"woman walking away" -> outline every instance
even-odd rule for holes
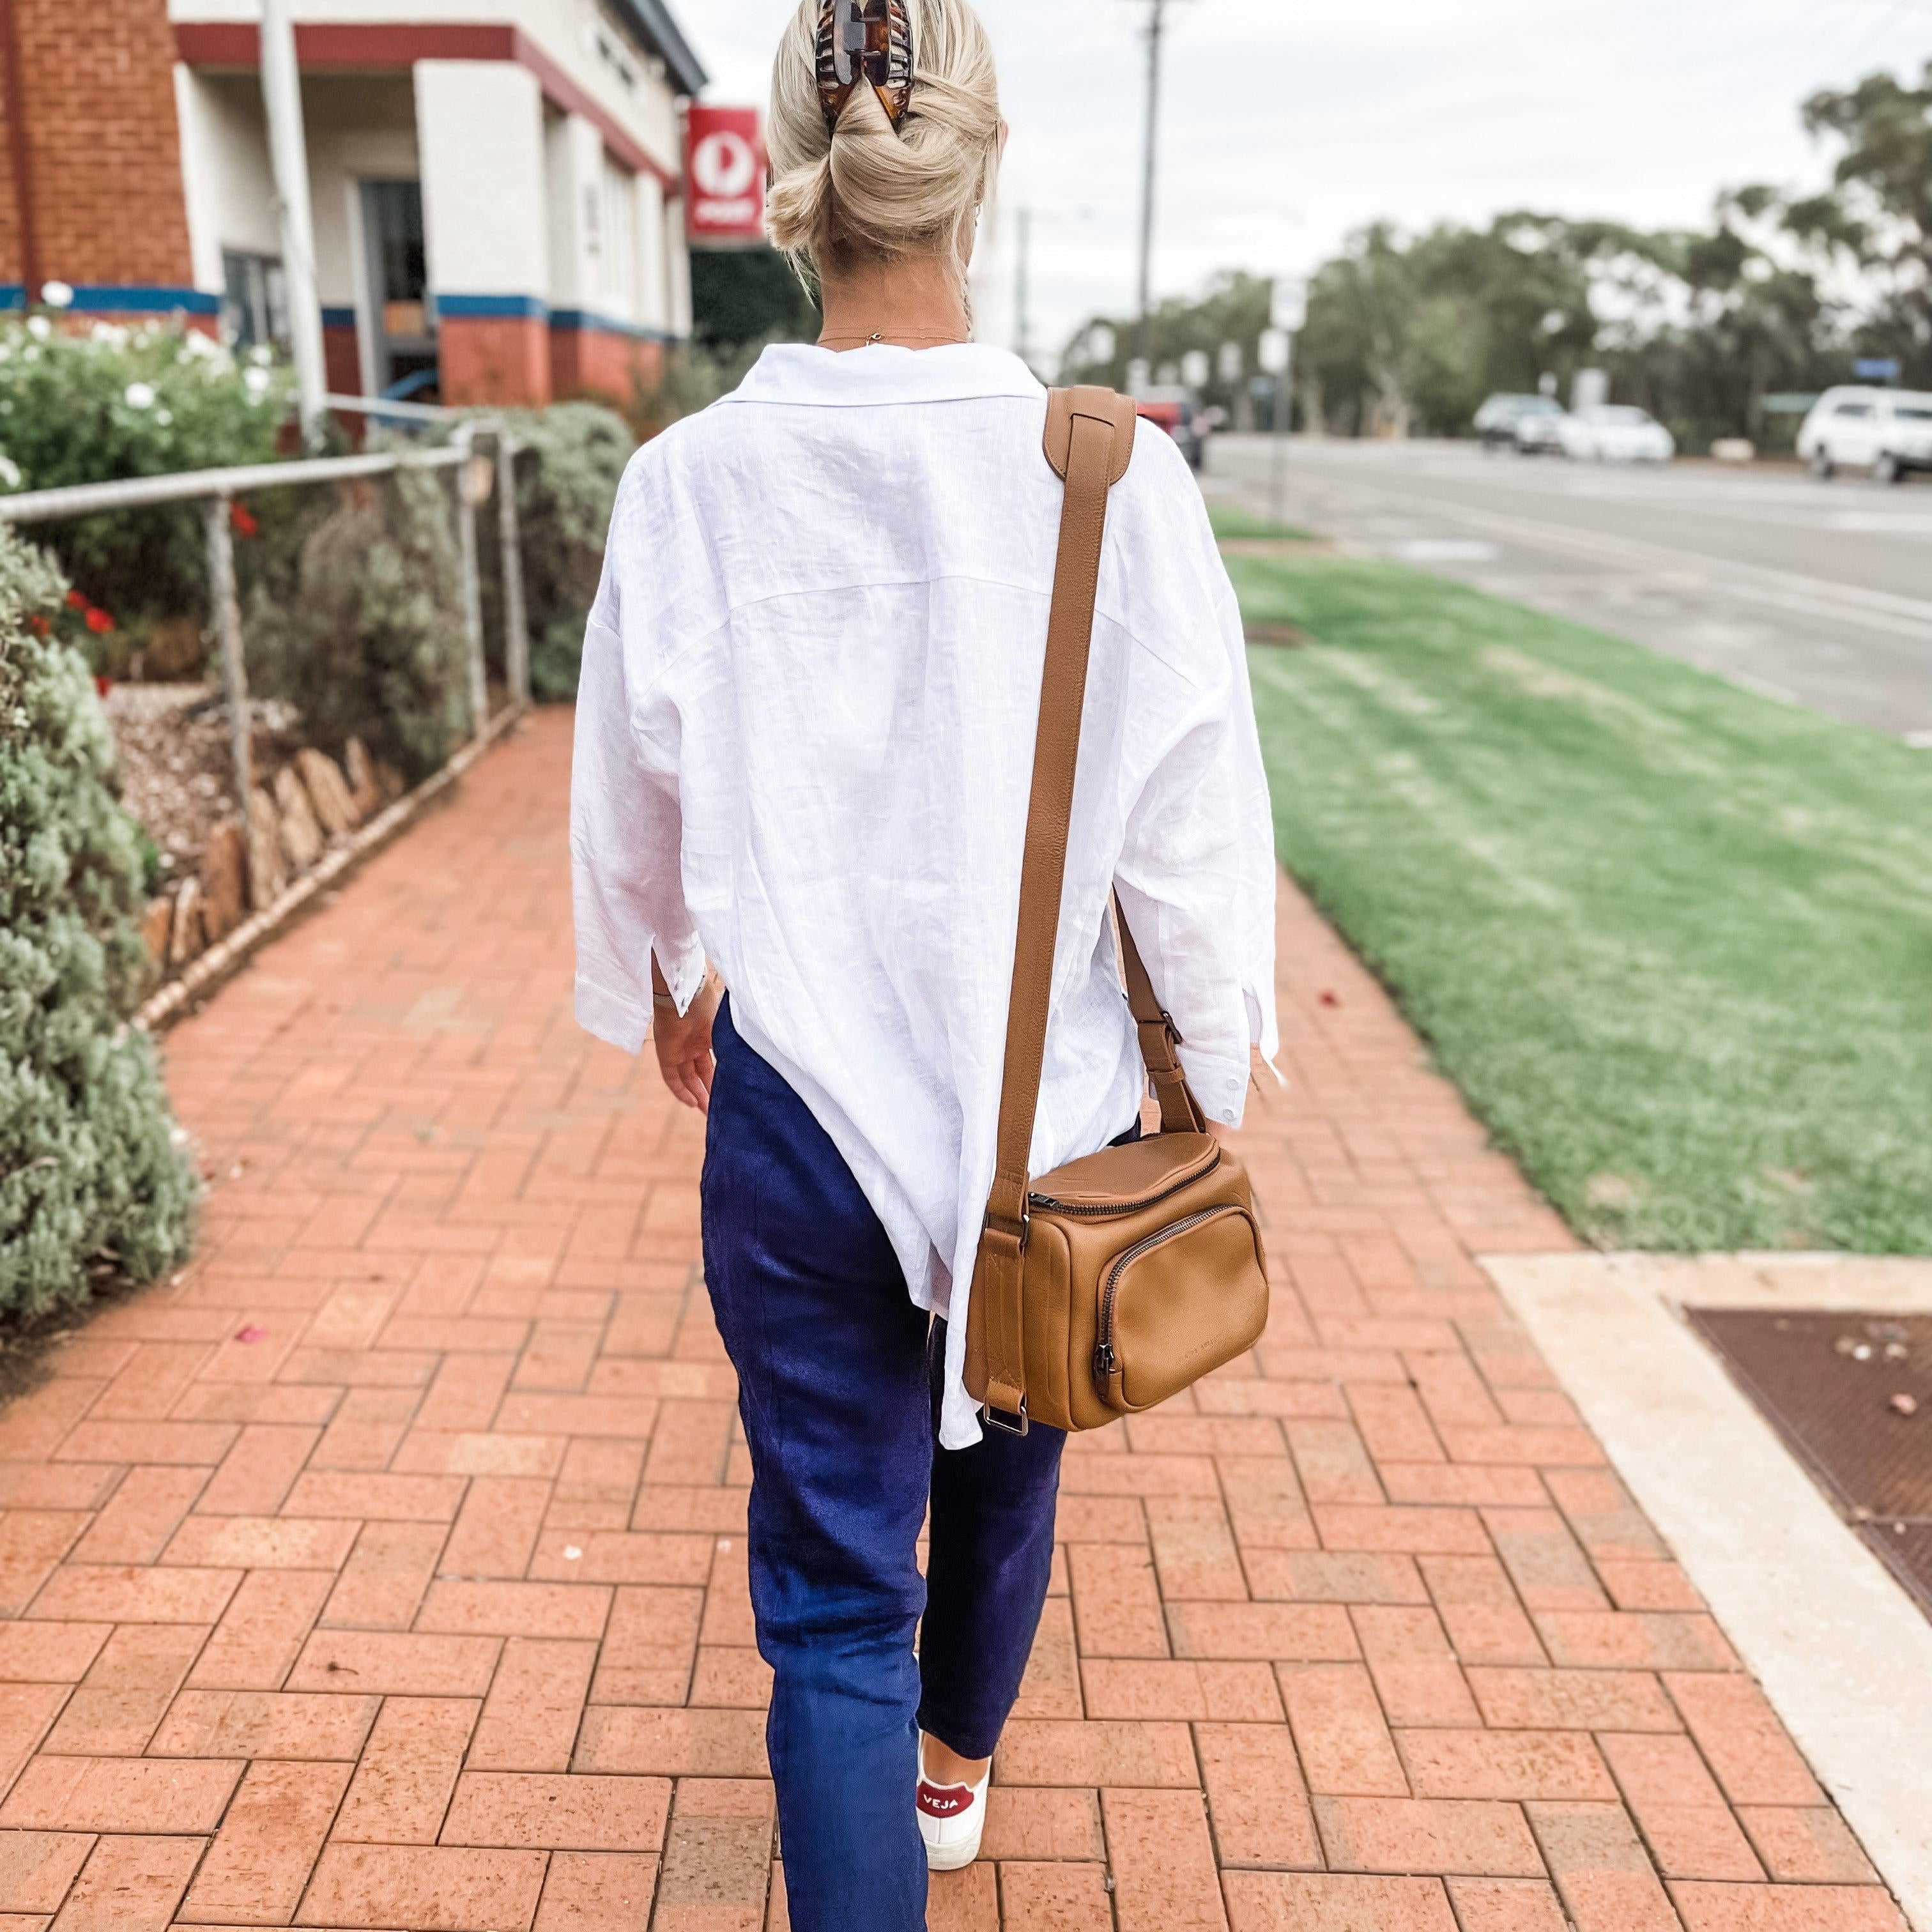
[[[760,1649],[774,1672],[768,1735],[791,1919],[798,1932],[918,1932],[928,1876],[976,1856],[991,1758],[1018,1694],[1048,1585],[1062,1434],[987,1427],[964,1385],[967,1298],[993,1179],[1009,993],[1064,484],[1042,454],[1048,397],[1018,358],[971,343],[966,270],[1004,141],[989,40],[968,0],[805,0],[778,50],[770,119],[772,234],[823,289],[821,343],[769,347],[740,390],[640,450],[623,481],[583,660],[572,826],[581,1023],[633,1053],[650,1033],[670,1090],[709,1118],[702,1200],[705,1273],[751,1448],[750,1576]],[[1107,509],[1030,1171],[1036,1174],[1136,1136],[1146,1081],[1108,911],[1116,890],[1203,1112],[1228,1127],[1240,1120],[1254,1045],[1273,1054],[1273,842],[1238,614],[1195,484],[1174,445],[1146,430]],[[916,1548],[930,1504],[928,1576]]]

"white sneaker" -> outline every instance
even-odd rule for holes
[[[924,1777],[922,1746],[921,1775],[916,1790],[916,1812],[930,1871],[949,1872],[964,1868],[978,1858],[987,1814],[986,1796],[991,1771],[976,1784],[940,1785]]]

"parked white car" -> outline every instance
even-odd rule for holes
[[[1539,394],[1502,393],[1490,396],[1477,412],[1473,426],[1486,451],[1511,447],[1526,454],[1559,448],[1558,428],[1564,412],[1555,398]]]
[[[1575,460],[1609,462],[1669,463],[1674,457],[1676,446],[1670,432],[1642,409],[1632,406],[1604,405],[1583,410],[1567,416],[1562,422],[1562,442],[1565,454]]]
[[[1876,480],[1888,484],[1899,482],[1914,469],[1932,470],[1932,394],[1842,386],[1827,391],[1809,412],[1798,433],[1798,453],[1820,479],[1828,479],[1841,467],[1868,467]]]

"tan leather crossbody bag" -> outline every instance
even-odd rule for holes
[[[1137,421],[1132,402],[1102,388],[1054,391],[1049,399],[1046,454],[1066,484],[1025,842],[998,1138],[997,1163],[970,1292],[965,1383],[992,1424],[1024,1433],[1031,1420],[1073,1431],[1092,1429],[1154,1406],[1252,1346],[1266,1323],[1268,1286],[1249,1179],[1239,1161],[1211,1136],[1174,1049],[1180,1036],[1159,1003],[1124,916],[1115,907],[1127,994],[1161,1117],[1158,1134],[1078,1160],[1037,1179],[1028,1173],[1046,1040],[1067,838],[1108,499],[1130,463]]]

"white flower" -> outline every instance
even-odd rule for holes
[[[171,411],[163,408],[156,411],[154,420],[158,424],[165,427],[171,424],[174,419]]]
[[[0,363],[11,359],[13,351],[10,345],[0,341]]]
[[[38,344],[31,343],[23,350],[22,359],[27,362],[36,362],[41,358],[42,352]]]
[[[259,367],[250,367],[244,371],[244,383],[251,400],[260,401],[266,394],[272,386],[272,379],[266,370]]]
[[[93,323],[90,333],[92,340],[97,343],[117,348],[125,346],[129,339],[129,331],[124,327],[101,321]]]
[[[22,479],[22,474],[17,466],[3,454],[0,454],[0,483],[9,490],[19,488]]]
[[[44,284],[40,292],[42,302],[46,307],[64,310],[71,306],[75,299],[75,292],[71,285],[59,280],[51,280]]]
[[[266,368],[272,363],[273,359],[273,350],[267,345],[257,345],[250,351],[250,359],[256,366]]]
[[[124,392],[124,400],[131,407],[139,410],[146,410],[152,406],[156,400],[156,392],[152,386],[145,382],[136,381],[128,384]]]
[[[52,326],[45,316],[34,314],[28,318],[26,325],[28,332],[38,340],[44,341],[50,338],[52,333]]]

